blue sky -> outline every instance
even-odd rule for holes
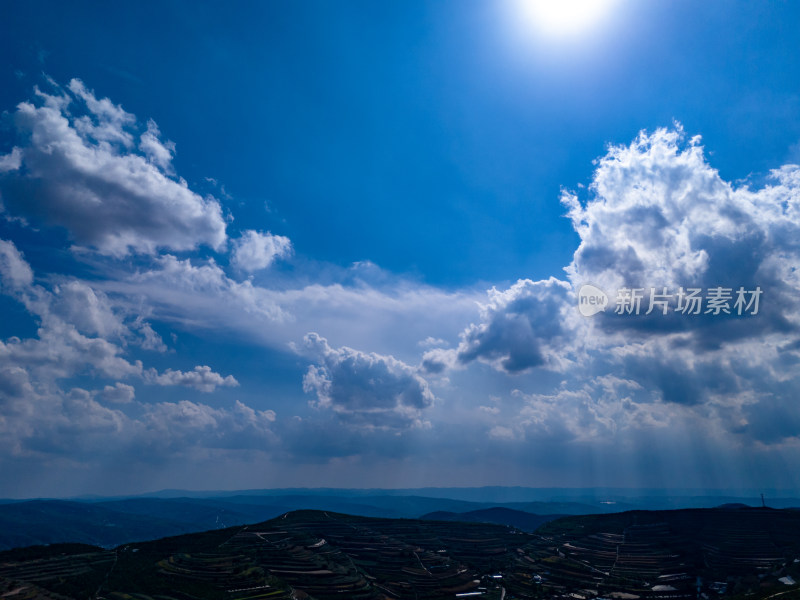
[[[579,32],[547,30],[523,0],[488,2],[241,2],[228,6],[175,2],[99,6],[93,3],[5,2],[0,33],[0,292],[0,475],[0,496],[132,493],[162,488],[479,485],[797,488],[793,465],[800,456],[798,294],[800,175],[799,6],[776,2],[610,2],[603,16]],[[589,281],[611,293],[622,287],[762,288],[761,309],[756,315],[616,315],[612,309],[589,319],[578,314],[576,290]]]

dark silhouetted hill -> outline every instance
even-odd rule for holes
[[[523,531],[532,532],[544,524],[565,515],[540,515],[502,507],[494,507],[487,509],[483,509],[460,513],[444,511],[435,511],[422,516],[422,520],[432,520],[458,522],[491,523],[514,527]]]
[[[240,600],[310,598],[317,600],[383,600],[390,598],[437,600],[465,595],[525,598],[570,598],[588,589],[602,597],[692,600],[697,597],[765,599],[772,596],[795,597],[800,574],[800,514],[796,511],[741,507],[666,511],[634,511],[612,514],[562,517],[546,522],[533,535],[499,524],[357,517],[328,511],[300,510],[264,522],[123,545],[112,550],[83,545],[26,548],[0,553],[0,593],[5,599],[64,598]],[[494,517],[513,515],[503,509],[480,511]]]

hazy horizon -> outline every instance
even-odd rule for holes
[[[193,498],[221,498],[233,496],[328,496],[344,498],[356,498],[372,496],[411,496],[431,498],[468,500],[478,502],[555,502],[568,499],[617,500],[635,500],[665,498],[687,501],[692,499],[717,498],[751,500],[760,503],[762,493],[765,500],[800,499],[800,489],[715,489],[699,488],[695,489],[611,488],[542,488],[519,486],[487,486],[475,487],[463,486],[459,487],[382,488],[346,488],[312,487],[234,489],[158,489],[126,494],[108,495],[89,493],[73,496],[3,497],[0,501],[11,500],[19,501],[32,500],[108,500],[128,498],[153,498],[170,499]]]

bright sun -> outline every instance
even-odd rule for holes
[[[616,0],[518,0],[523,15],[545,34],[552,35],[573,35],[586,31],[606,15]]]

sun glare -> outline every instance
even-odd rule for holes
[[[573,35],[585,32],[600,21],[609,11],[616,0],[518,0],[525,19],[529,21],[544,34],[560,36],[565,35]]]

